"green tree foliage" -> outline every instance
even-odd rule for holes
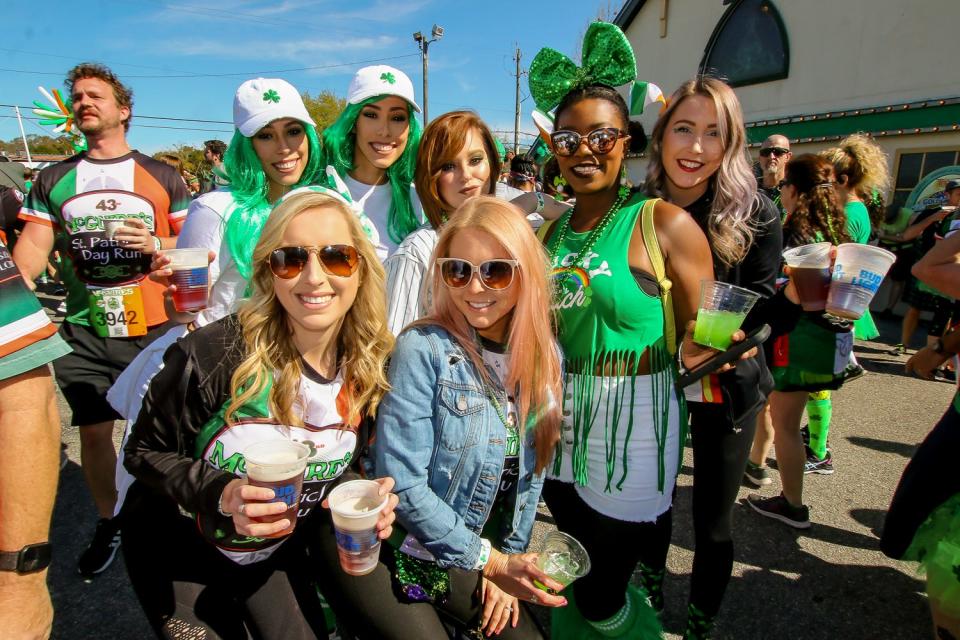
[[[338,96],[330,90],[323,90],[314,97],[308,92],[304,92],[302,95],[303,100],[309,114],[316,124],[318,132],[322,132],[326,128],[334,122],[346,106],[346,99]]]
[[[34,134],[26,134],[27,141],[31,154],[73,155],[74,151],[68,137],[56,137]],[[0,140],[0,151],[10,156],[20,156],[25,154],[22,138],[17,137],[7,141]]]

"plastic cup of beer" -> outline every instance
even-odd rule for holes
[[[284,502],[288,509],[282,513],[255,518],[256,522],[270,523],[285,519],[290,520],[290,525],[282,531],[265,537],[272,538],[284,537],[292,533],[296,525],[304,473],[310,450],[306,445],[286,439],[279,439],[260,442],[249,446],[244,452],[246,474],[248,483],[254,486],[270,488],[275,492],[274,499],[269,502]]]
[[[340,484],[331,491],[328,498],[337,540],[338,552],[341,567],[348,575],[361,576],[371,573],[377,566],[381,542],[377,535],[376,525],[382,509],[386,506],[389,496],[379,494],[379,484],[369,480],[352,480]]]
[[[110,240],[114,240],[115,234],[126,225],[126,219],[110,219],[104,221],[104,229],[106,237]]]
[[[826,306],[831,280],[830,250],[832,245],[829,241],[800,246],[790,249],[783,253],[784,260],[790,268],[790,278],[794,282],[801,305],[804,311],[823,311]]]
[[[565,588],[575,580],[587,574],[590,569],[590,562],[588,554],[580,542],[571,536],[558,530],[554,530],[548,533],[544,538],[541,550],[538,555],[537,567]],[[554,594],[552,590],[535,580],[534,585],[549,593]]]
[[[163,252],[171,261],[168,267],[173,271],[170,279],[172,284],[176,285],[176,289],[173,295],[173,300],[176,310],[182,312],[194,312],[206,308],[208,296],[209,272],[208,251],[204,249],[171,249]]]
[[[732,342],[732,334],[739,330],[745,318],[759,297],[757,293],[734,285],[713,280],[702,280],[701,284],[700,301],[693,340],[698,344],[720,350],[726,350]]]
[[[857,320],[864,314],[888,271],[896,259],[895,254],[881,248],[864,244],[846,243],[838,246],[826,308],[826,313],[848,320]]]

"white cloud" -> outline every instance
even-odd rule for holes
[[[332,38],[293,40],[249,40],[242,43],[200,39],[166,41],[161,45],[156,53],[163,55],[202,56],[222,59],[265,60],[284,60],[302,62],[305,66],[316,65],[337,64],[338,58],[328,54],[350,52],[355,56],[358,52],[375,52],[381,55],[388,55],[385,50],[396,42],[396,38],[388,36],[371,37],[339,39]]]

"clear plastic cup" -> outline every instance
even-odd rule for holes
[[[794,283],[802,308],[806,311],[821,311],[825,309],[831,281],[830,250],[832,246],[830,242],[822,242],[796,247],[788,250],[783,253],[784,260],[791,269],[790,278]]]
[[[587,574],[591,567],[589,557],[581,543],[571,536],[558,530],[554,530],[548,533],[544,538],[542,546],[537,558],[537,567],[556,581],[566,587],[576,579]],[[537,581],[533,581],[535,585],[542,590],[553,593],[553,591]]]
[[[105,234],[108,239],[113,240],[116,233],[118,231],[126,225],[126,219],[110,219],[103,222]]]
[[[845,243],[838,246],[826,308],[826,313],[849,320],[857,320],[864,314],[888,271],[896,259],[895,254],[881,248],[863,244]]]
[[[174,305],[177,311],[186,312],[194,312],[206,308],[207,304],[209,284],[209,272],[208,251],[204,249],[165,249],[164,254],[171,259],[169,266],[173,273],[170,278],[172,284],[177,285],[173,296]]]
[[[732,342],[732,334],[737,331],[759,297],[757,293],[734,285],[712,280],[703,280],[701,284],[700,303],[693,340],[698,344],[720,350],[726,350]]]
[[[377,567],[381,541],[377,536],[376,525],[382,510],[386,505],[389,495],[379,495],[379,484],[369,480],[352,480],[339,485],[330,492],[328,499],[336,535],[340,565],[347,574],[358,576],[369,574]]]
[[[274,490],[275,496],[271,502],[284,502],[287,506],[287,512],[256,518],[257,522],[270,523],[285,519],[290,521],[290,526],[280,532],[264,537],[275,538],[284,537],[292,533],[296,525],[304,473],[310,451],[309,447],[291,440],[278,439],[260,442],[249,446],[244,452],[245,466],[248,483],[254,486],[266,487]]]

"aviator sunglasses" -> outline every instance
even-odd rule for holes
[[[618,139],[626,137],[625,133],[615,127],[607,127],[594,130],[583,136],[577,132],[565,130],[557,131],[550,135],[555,154],[562,157],[572,156],[580,146],[582,140],[586,139],[588,148],[595,154],[604,155],[612,151]]]
[[[498,259],[486,261],[477,266],[466,260],[453,258],[439,258],[437,262],[444,284],[451,288],[462,288],[468,285],[473,277],[474,273],[478,274],[481,284],[486,288],[492,290],[502,290],[507,288],[512,284],[515,272],[518,267],[518,261],[510,259]]]
[[[782,147],[767,147],[769,148],[764,148],[759,151],[759,155],[763,157],[767,157],[773,155],[781,157],[791,152],[790,150]]]
[[[290,246],[278,248],[271,252],[269,259],[270,269],[275,276],[282,279],[292,279],[301,273],[305,267],[311,254],[316,254],[322,269],[328,275],[339,277],[349,277],[356,271],[361,257],[356,248],[350,245],[341,244],[321,246]]]

